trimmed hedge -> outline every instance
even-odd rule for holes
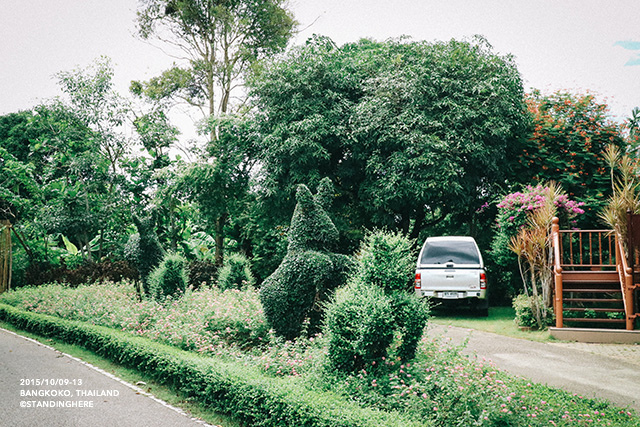
[[[167,385],[185,397],[193,398],[202,404],[218,412],[230,415],[240,421],[253,426],[363,427],[370,426],[410,427],[427,425],[408,420],[399,413],[383,412],[361,407],[333,393],[309,390],[299,379],[267,377],[256,369],[238,362],[227,362],[212,358],[207,358],[111,329],[20,310],[5,304],[0,304],[0,319],[14,325],[18,328],[40,335],[59,339],[85,348],[116,363],[145,373],[158,382]]]

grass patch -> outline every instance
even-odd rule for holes
[[[490,307],[488,317],[481,317],[472,312],[461,310],[457,310],[441,308],[437,308],[432,311],[432,316],[430,320],[432,323],[447,326],[453,326],[474,329],[510,337],[530,340],[540,342],[545,342],[553,340],[548,330],[540,331],[533,330],[529,331],[523,331],[514,323],[515,311],[512,307]]]
[[[0,327],[18,334],[27,337],[84,361],[113,375],[131,384],[145,383],[137,386],[159,399],[175,407],[181,408],[192,417],[200,419],[210,424],[222,427],[241,427],[242,424],[226,416],[210,410],[197,402],[185,399],[174,392],[166,386],[158,383],[150,377],[139,371],[123,367],[84,348],[76,345],[66,343],[57,339],[44,337],[30,332],[19,329],[4,321],[0,321]]]

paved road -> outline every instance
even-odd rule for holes
[[[573,346],[569,344],[541,343],[507,337],[485,332],[455,327],[432,325],[429,334],[442,334],[453,343],[458,344],[469,338],[466,353],[491,360],[501,369],[539,383],[560,388],[587,397],[594,397],[606,399],[619,406],[633,408],[640,414],[640,361],[619,358],[620,353],[626,353],[621,346],[603,347],[612,351],[616,355],[595,354],[586,346]],[[637,357],[640,353],[626,349],[630,357]]]
[[[0,328],[0,400],[2,407],[0,414],[0,425],[18,427],[130,427],[200,427],[208,425],[190,418],[177,410],[144,394],[141,390],[84,363],[43,345]]]

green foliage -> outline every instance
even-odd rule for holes
[[[303,322],[309,318],[311,333],[316,331],[320,325],[322,305],[333,290],[345,283],[348,271],[351,266],[351,261],[347,256],[330,252],[331,248],[336,246],[338,235],[336,228],[323,207],[324,195],[314,197],[306,186],[300,184],[296,194],[297,204],[292,218],[289,233],[289,243],[287,253],[280,265],[264,282],[261,291],[261,299],[267,319],[278,335],[292,340],[301,333]]]
[[[328,306],[325,315],[325,327],[328,337],[328,360],[332,367],[344,372],[357,372],[363,369],[373,369],[377,363],[381,367],[394,337],[394,308],[390,299],[381,288],[360,283],[354,283],[336,292],[335,297]]]
[[[59,267],[60,248],[77,248],[63,253],[67,267],[79,267],[86,263],[102,261],[107,254],[113,255],[120,250],[127,233],[123,232],[130,220],[128,193],[123,187],[124,179],[121,166],[130,141],[121,130],[129,112],[127,105],[112,89],[113,70],[107,58],[101,58],[87,68],[58,73],[56,77],[64,95],[27,111],[3,116],[0,121],[0,211],[10,214],[17,230],[21,235],[20,250],[25,250],[29,262],[22,279],[36,278],[30,273],[50,271],[51,267]],[[58,241],[61,234],[68,240],[51,247],[52,236]]]
[[[150,290],[149,277],[151,273],[160,263],[164,256],[164,251],[159,242],[155,229],[155,215],[140,217],[134,214],[132,218],[135,225],[138,230],[138,237],[131,236],[127,246],[131,259],[135,264],[138,270],[145,294],[149,295]]]
[[[518,326],[536,329],[540,327],[533,311],[532,306],[534,303],[534,297],[520,294],[513,299],[512,305],[515,310],[515,322]],[[549,311],[546,318],[543,319],[543,328],[554,325],[555,319],[553,312]],[[537,298],[537,305],[541,306],[543,302],[542,299],[542,295]]]
[[[363,228],[386,227],[391,230],[400,230],[414,238],[430,222],[447,215],[455,215],[455,223],[470,222],[483,198],[510,177],[510,165],[516,158],[528,127],[522,82],[512,57],[497,56],[486,41],[415,42],[404,39],[381,42],[363,40],[338,47],[327,37],[314,37],[305,44],[269,61],[250,80],[251,97],[260,113],[256,118],[264,135],[261,146],[265,173],[263,198],[272,222],[282,225],[286,220],[277,212],[289,212],[293,201],[287,197],[299,183],[317,184],[325,176],[334,181],[336,198],[332,215],[342,236],[358,239]],[[344,246],[354,245],[352,241],[345,241]]]
[[[312,250],[326,250],[335,246],[338,239],[338,232],[334,224],[330,218],[321,202],[326,196],[320,192],[314,197],[306,186],[302,185],[297,188],[296,196],[297,204],[292,217],[289,232],[289,251]]]
[[[396,332],[399,343],[398,347],[395,353],[397,359],[405,362],[412,361],[416,355],[417,348],[424,334],[429,315],[429,308],[428,304],[425,300],[418,297],[413,293],[399,292],[395,292],[391,295],[394,312],[394,317]]]
[[[251,271],[249,260],[243,254],[233,254],[228,254],[225,258],[223,266],[219,272],[217,283],[218,287],[223,290],[230,289],[239,289],[248,286],[255,286],[255,279]]]
[[[347,373],[352,373],[364,369],[380,368],[384,366],[383,360],[388,356],[405,362],[413,359],[418,345],[423,335],[428,316],[428,308],[424,300],[418,298],[407,286],[414,270],[415,257],[412,250],[411,241],[400,233],[391,233],[383,231],[367,233],[359,251],[357,267],[349,278],[349,286],[338,293],[328,306],[324,327],[329,338],[328,361],[331,367]],[[395,337],[397,341],[397,349],[390,348]]]
[[[188,275],[186,270],[187,262],[181,255],[175,254],[166,254],[159,265],[152,271],[148,277],[149,293],[151,297],[158,301],[163,301],[167,298],[176,298],[181,296],[187,288],[188,282]]]
[[[188,166],[177,184],[177,188],[197,203],[202,216],[206,223],[209,233],[215,237],[215,261],[220,267],[223,261],[224,240],[227,233],[229,219],[243,216],[251,200],[248,193],[250,176],[255,160],[252,154],[256,136],[252,129],[244,126],[248,123],[234,117],[227,116],[220,118],[211,118],[204,129],[217,132],[217,138],[209,142],[208,151],[213,159],[203,159]]]
[[[357,282],[378,286],[388,292],[400,291],[405,292],[410,289],[414,271],[416,258],[411,240],[407,239],[401,232],[394,233],[382,231],[368,232],[361,244],[358,257],[359,263],[355,274]]]
[[[230,107],[231,91],[237,81],[254,61],[284,50],[296,24],[282,0],[237,0],[221,3],[213,0],[199,1],[190,0],[177,2],[165,0],[150,0],[141,4],[137,14],[138,32],[143,39],[159,39],[181,48],[190,59],[187,63],[175,65],[160,76],[145,82],[133,82],[131,89],[135,94],[143,94],[150,99],[158,101],[170,99],[186,101],[189,105],[200,106],[207,110],[207,115],[214,115],[214,96],[217,91],[222,91],[218,113],[226,113]]]

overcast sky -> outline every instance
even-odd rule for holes
[[[365,37],[381,40],[406,34],[416,40],[437,40],[462,39],[477,34],[484,35],[498,53],[514,55],[527,89],[537,88],[547,92],[559,89],[595,92],[600,101],[609,103],[612,113],[619,119],[627,117],[633,107],[640,106],[640,0],[290,0],[290,6],[303,29],[294,40],[295,45],[302,43],[314,33],[330,36],[339,45]],[[102,55],[110,57],[114,63],[117,91],[126,96],[130,80],[148,79],[168,67],[173,60],[156,47],[136,39],[134,21],[137,2],[133,0],[4,0],[0,12],[0,114],[27,109],[60,93],[53,74],[86,66]]]

